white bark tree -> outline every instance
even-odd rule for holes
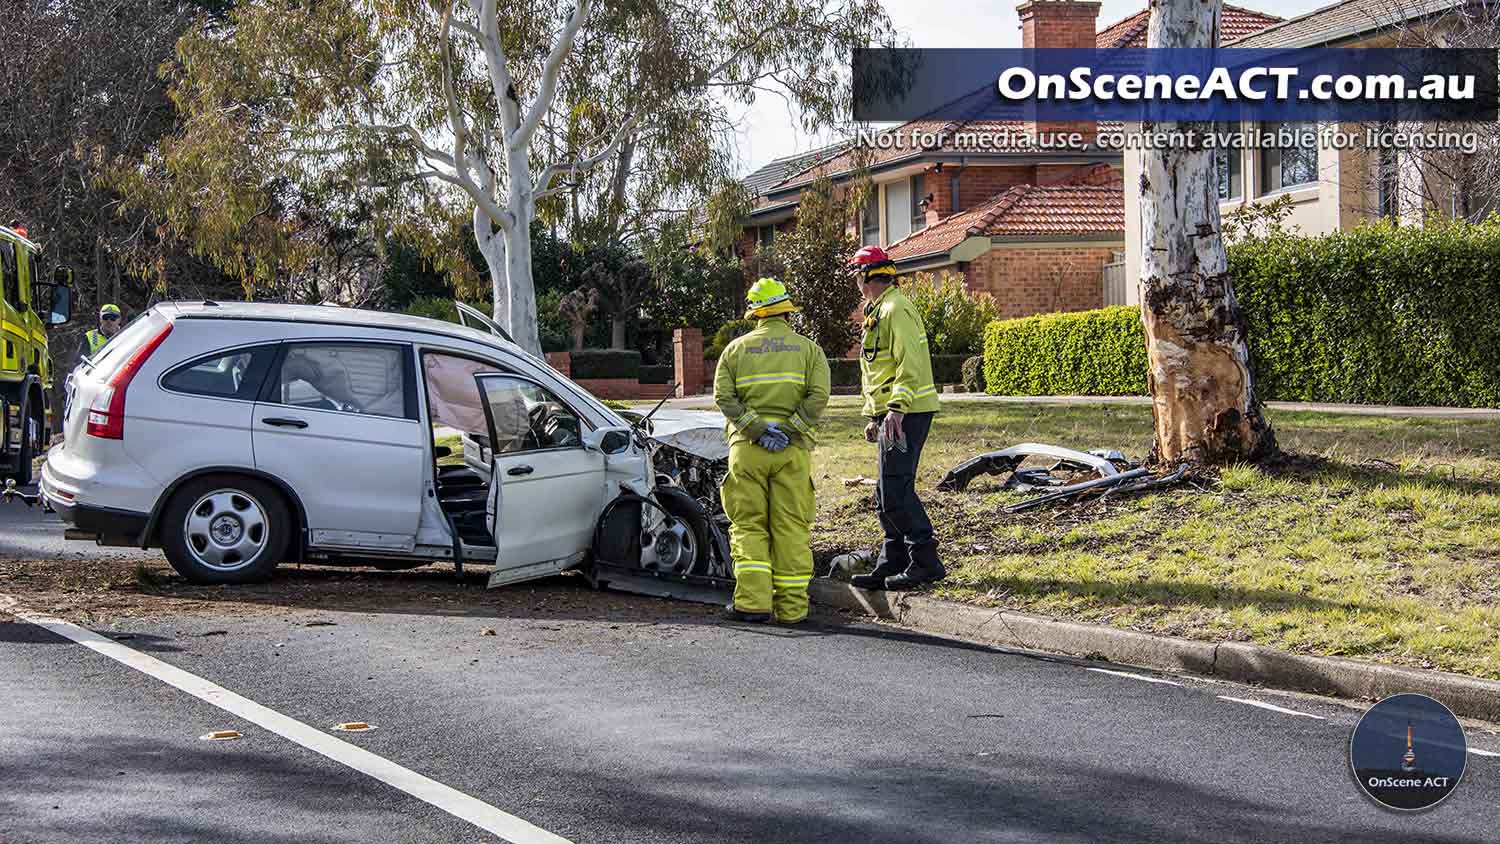
[[[336,206],[370,208],[382,229],[427,229],[421,240],[457,275],[467,267],[450,236],[455,218],[463,220],[486,264],[494,316],[528,352],[540,354],[530,230],[541,209],[555,227],[561,209],[603,201],[595,229],[622,226],[622,194],[641,187],[648,211],[669,192],[706,192],[727,174],[732,120],[728,106],[766,92],[780,94],[799,107],[809,128],[834,122],[847,107],[849,49],[894,40],[880,0],[827,0],[747,6],[737,0],[427,0],[240,0],[224,23],[207,24],[178,44],[178,62],[167,70],[184,128],[145,160],[142,199],[217,260],[269,273],[260,257],[287,254],[276,217],[291,184]],[[621,233],[595,230],[591,238],[618,241]],[[642,179],[643,165],[660,178]]]
[[[1189,461],[1211,463],[1262,459],[1276,452],[1275,439],[1255,390],[1243,316],[1236,300],[1221,229],[1213,151],[1200,146],[1143,149],[1140,191],[1142,239],[1141,300],[1150,369],[1148,379],[1154,413],[1154,463]],[[1150,0],[1149,48],[1211,48],[1218,44],[1222,0]],[[1144,128],[1171,131],[1180,127],[1171,122],[1157,122]]]

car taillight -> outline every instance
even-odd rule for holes
[[[124,410],[127,389],[131,381],[142,365],[172,331],[172,323],[168,321],[159,332],[136,350],[110,378],[95,396],[88,410],[86,433],[91,436],[109,439],[123,439],[124,425]]]

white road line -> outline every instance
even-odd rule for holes
[[[193,674],[66,621],[20,609],[11,600],[8,611],[23,620],[43,628],[163,682],[330,759],[390,785],[513,844],[572,844],[565,839],[468,795],[255,702]]]
[[[1486,757],[1500,757],[1500,752],[1490,751],[1469,747],[1468,752],[1475,755]]]
[[[1142,675],[1132,673],[1098,668],[1090,667],[1085,670],[1116,676],[1152,683],[1176,686],[1181,686],[1182,684],[1174,681]]]
[[[1238,698],[1219,695],[1218,699],[1252,706],[1280,713],[1310,718],[1318,720],[1326,720],[1323,716],[1306,713],[1255,700]]]

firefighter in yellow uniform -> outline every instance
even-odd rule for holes
[[[830,371],[824,352],[810,339],[794,332],[784,316],[797,310],[780,281],[762,277],[747,294],[748,318],[759,320],[755,329],[731,342],[719,359],[714,379],[714,400],[727,419],[726,434],[730,447],[729,470],[720,490],[724,508],[731,521],[730,540],[736,583],[733,603],[725,608],[731,617],[741,621],[798,623],[808,614],[808,587],[814,573],[809,534],[815,510],[810,460],[817,424],[827,404],[830,391]]]
[[[865,301],[861,356],[863,414],[870,420],[865,431],[866,439],[877,443],[879,477],[875,496],[885,539],[874,571],[851,578],[852,585],[869,589],[909,590],[947,576],[938,554],[933,528],[914,485],[921,453],[939,404],[931,366],[926,330],[916,308],[897,286],[895,264],[879,246],[861,248],[849,264]]]

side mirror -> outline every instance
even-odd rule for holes
[[[67,286],[53,286],[52,291],[52,299],[50,308],[45,317],[46,323],[50,326],[57,326],[68,322],[71,318],[72,309],[71,302],[71,288]],[[70,279],[71,279],[71,271],[67,271]]]
[[[587,432],[582,438],[583,445],[587,449],[601,452],[606,455],[621,454],[629,448],[631,440],[631,432],[629,428],[613,427],[606,427]]]

